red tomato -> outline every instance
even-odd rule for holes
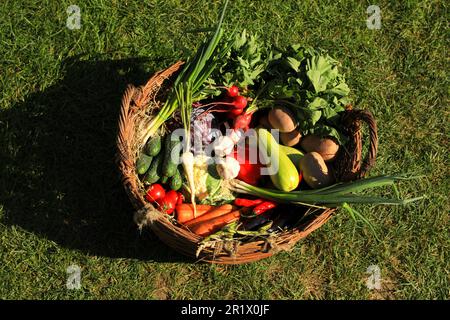
[[[164,212],[169,215],[172,214],[175,208],[175,204],[172,202],[167,200],[165,196],[164,198],[157,200],[156,203],[157,203],[159,207],[158,208],[159,210]]]
[[[179,196],[177,192],[173,190],[169,190],[164,197],[155,202],[159,205],[159,209],[164,212],[168,214],[172,214],[175,209]]]
[[[147,192],[145,196],[146,200],[150,202],[154,202],[165,197],[166,194],[164,188],[159,184],[152,184],[147,190]]]
[[[245,149],[245,158],[241,157],[243,156],[237,153],[239,152],[236,149],[233,153],[233,157],[239,161],[240,165],[240,170],[237,178],[243,181],[252,185],[257,185],[261,177],[261,169],[262,165],[259,163],[250,163],[250,148],[247,146]]]
[[[237,178],[243,181],[252,185],[257,185],[261,177],[261,165],[257,164],[253,164],[245,163],[240,165],[240,170],[238,175]]]
[[[175,204],[177,203],[179,196],[178,192],[174,190],[169,190],[171,191],[167,192],[165,198],[169,201]]]

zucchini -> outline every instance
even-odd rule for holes
[[[262,128],[257,129],[259,147],[260,147],[264,157],[268,157],[266,163],[270,163],[269,170],[271,171],[270,176],[272,182],[277,189],[288,192],[296,189],[300,181],[298,172],[296,167],[285,152],[280,146],[269,131]],[[274,162],[279,162],[274,166],[273,168]]]
[[[163,158],[163,154],[161,153],[154,157],[154,158],[149,169],[144,177],[143,182],[148,185],[158,182],[161,176],[161,169]]]
[[[153,157],[148,155],[142,152],[136,162],[136,170],[139,175],[145,174],[148,170],[149,169],[152,162]]]
[[[175,173],[172,177],[170,181],[170,187],[171,189],[176,191],[180,189],[182,187],[182,183],[183,183],[181,174],[179,169],[178,167]]]
[[[172,135],[168,134],[165,139],[164,159],[162,169],[162,173],[164,176],[171,177],[176,173],[177,167],[179,163],[179,156],[181,149],[181,141],[172,141],[170,136]],[[172,160],[172,154],[173,152],[176,158]]]
[[[284,150],[284,152],[294,164],[294,165],[298,166],[301,159],[304,155],[302,152],[297,149],[292,147],[286,146],[279,144],[280,147],[283,152]]]
[[[161,138],[159,135],[151,138],[150,139],[147,143],[144,149],[146,154],[151,156],[155,156],[159,154],[161,150]]]

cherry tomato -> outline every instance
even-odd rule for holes
[[[167,200],[166,197],[163,198],[156,201],[159,210],[164,212],[169,215],[172,214],[175,208],[175,204],[172,202]]]
[[[159,209],[164,212],[168,214],[172,214],[175,209],[179,196],[177,192],[173,190],[169,190],[164,197],[155,202],[159,205]]]
[[[175,206],[177,202],[179,197],[179,193],[178,192],[174,190],[171,190],[167,192],[165,198],[169,201],[175,204]]]
[[[166,193],[163,187],[159,184],[152,184],[147,190],[147,192],[145,196],[146,200],[150,202],[154,202],[165,197]]]

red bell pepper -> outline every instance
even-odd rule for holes
[[[261,172],[262,164],[258,163],[250,163],[249,151],[250,153],[249,147],[245,147],[245,158],[242,158],[242,155],[238,154],[237,150],[234,151],[232,155],[235,159],[239,161],[240,165],[240,170],[237,178],[243,181],[252,185],[257,185],[261,177]]]

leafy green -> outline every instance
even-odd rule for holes
[[[272,57],[258,41],[257,35],[249,35],[245,29],[241,34],[236,34],[234,41],[232,43],[231,48],[227,53],[223,60],[223,63],[219,69],[219,71],[214,78],[214,82],[229,86],[233,84],[238,83],[240,87],[246,87],[255,85],[263,72],[265,71]]]
[[[270,99],[285,104],[296,114],[300,124],[299,128],[304,135],[309,134],[334,137],[341,145],[346,141],[346,137],[342,135],[340,125],[340,114],[345,110],[345,106],[351,102],[348,96],[350,91],[348,86],[345,82],[345,78],[338,70],[339,65],[337,61],[326,54],[310,48],[305,48],[298,45],[293,45],[284,50],[278,50],[277,54],[271,53],[272,58],[267,69],[262,75],[261,83],[264,83],[265,89],[261,95],[260,99]]]
[[[345,108],[351,101],[349,97],[350,90],[345,81],[344,75],[339,72],[339,62],[323,52],[296,44],[283,49],[276,48],[272,50],[262,42],[254,35],[249,35],[245,30],[240,34],[236,34],[230,50],[225,54],[222,64],[208,81],[212,89],[217,82],[226,86],[237,84],[241,87],[249,89],[247,95],[256,99],[257,103],[253,103],[249,108],[255,109],[269,107],[279,103],[284,104],[292,110],[299,120],[299,129],[303,135],[312,134],[333,137],[339,144],[345,144],[346,138],[342,133],[340,117]],[[271,102],[270,106],[267,101]]]

